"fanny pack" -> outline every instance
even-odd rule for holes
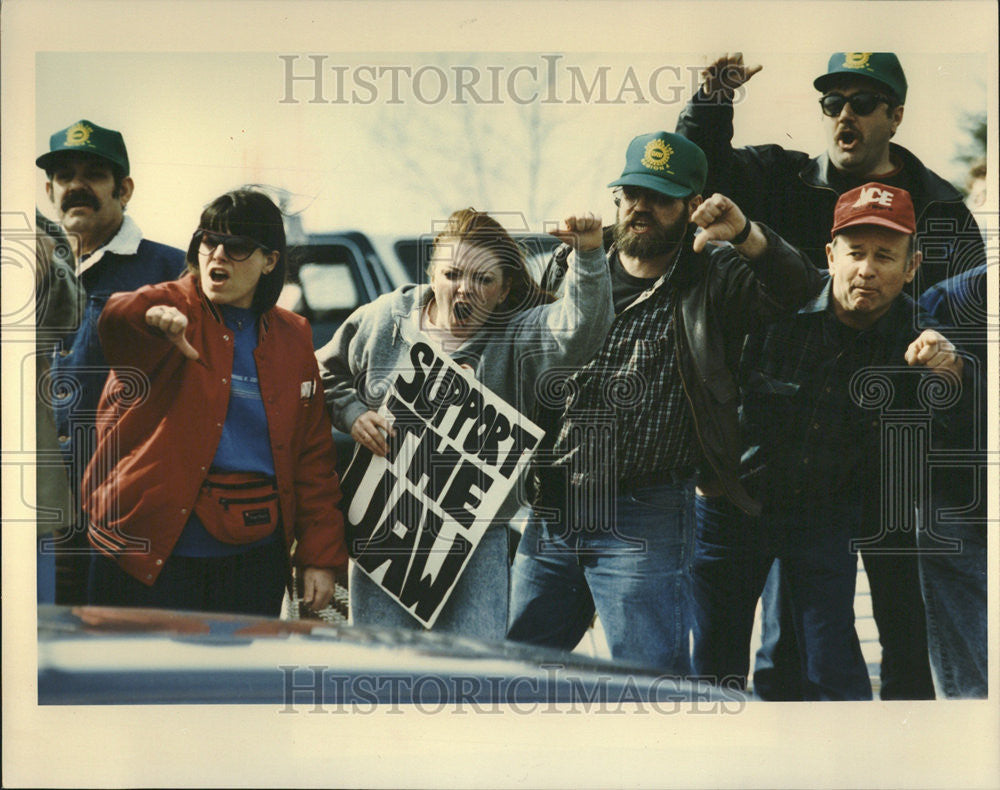
[[[276,478],[255,473],[229,472],[210,472],[202,484],[194,509],[194,513],[213,537],[225,543],[237,545],[251,543],[269,536],[279,525],[279,503]]]

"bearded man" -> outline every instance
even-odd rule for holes
[[[614,659],[681,676],[689,672],[689,581],[695,484],[716,487],[737,507],[753,514],[759,508],[739,483],[738,393],[734,374],[744,336],[753,322],[772,320],[803,305],[818,287],[819,275],[808,259],[764,226],[748,220],[736,204],[721,194],[701,198],[708,166],[701,148],[680,136],[661,131],[636,137],[629,145],[622,177],[611,183],[618,211],[606,257],[611,271],[616,317],[601,351],[583,368],[563,371],[560,379],[535,382],[546,413],[534,416],[548,431],[537,460],[534,508],[513,564],[509,640],[570,650],[578,643],[597,610]],[[545,282],[555,291],[560,283],[569,249],[557,250]]]

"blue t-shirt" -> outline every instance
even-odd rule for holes
[[[256,362],[253,355],[258,341],[258,314],[251,310],[221,304],[220,311],[227,327],[232,331],[234,340],[234,357],[229,401],[221,438],[211,466],[214,470],[230,472],[251,472],[274,476],[274,467],[269,438],[267,419],[260,391]],[[276,539],[277,530],[269,536],[254,543],[238,545],[223,543],[211,535],[196,516],[192,515],[172,552],[178,556],[199,557],[229,556],[247,551]]]

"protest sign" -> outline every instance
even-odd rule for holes
[[[483,535],[505,503],[544,432],[444,354],[423,341],[411,346],[410,364],[393,372],[380,412],[394,427],[395,435],[389,437],[386,457],[375,456],[360,444],[341,485],[353,496],[346,510],[351,553],[360,568],[421,623],[431,628]]]

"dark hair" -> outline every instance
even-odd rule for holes
[[[535,281],[528,270],[523,250],[500,223],[485,212],[480,212],[471,207],[453,212],[449,217],[446,227],[434,237],[432,253],[427,272],[430,277],[435,261],[434,252],[443,244],[453,244],[456,248],[460,242],[488,252],[497,258],[504,277],[509,286],[508,295],[490,317],[489,323],[497,325],[517,313],[537,305],[554,301],[554,297],[542,289]]]
[[[969,191],[976,180],[986,178],[987,164],[985,157],[980,157],[971,164],[966,180],[966,190]]]
[[[208,204],[202,213],[198,228],[247,237],[279,254],[278,262],[270,272],[262,275],[257,285],[250,308],[261,314],[275,305],[285,282],[287,268],[286,253],[286,243],[282,210],[264,193],[253,189],[241,188],[224,194]],[[194,236],[189,245],[186,258],[189,272],[198,273],[199,240]]]

